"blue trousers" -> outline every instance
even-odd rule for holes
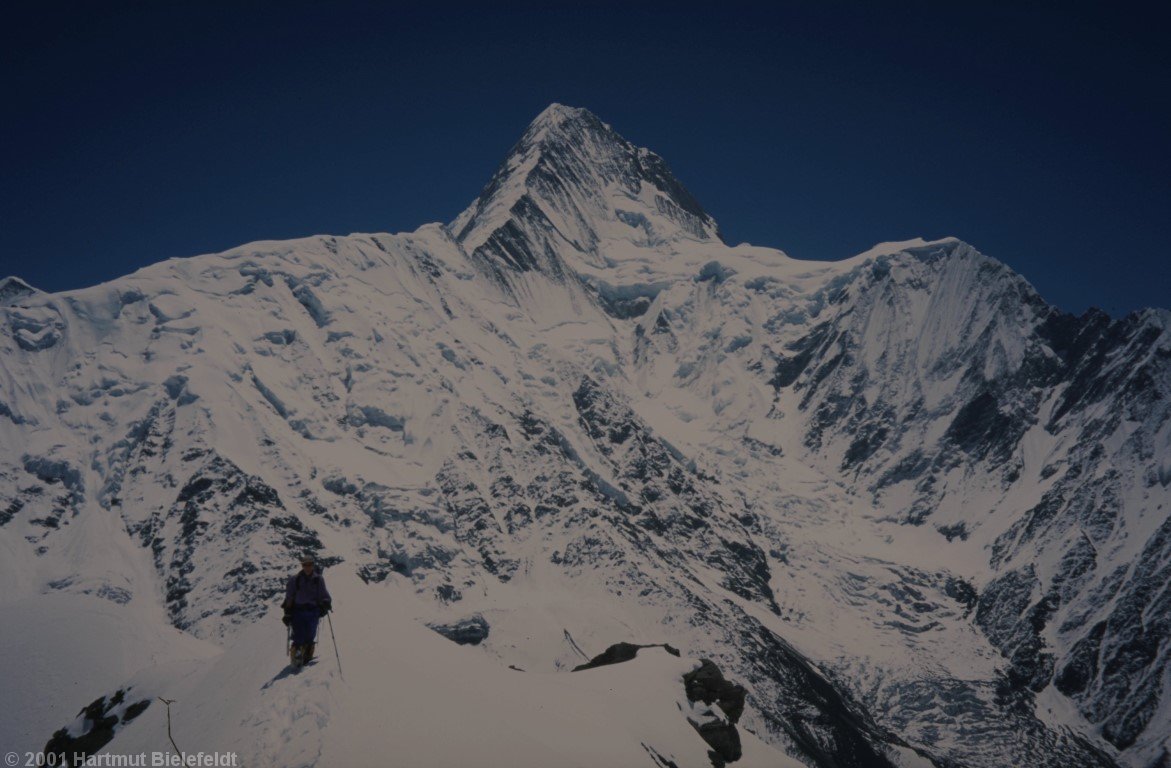
[[[316,636],[319,617],[319,612],[316,606],[310,605],[300,605],[293,608],[292,616],[292,644],[297,645],[303,645],[314,641]]]

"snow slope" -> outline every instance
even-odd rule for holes
[[[182,749],[238,753],[241,764],[391,766],[445,765],[534,766],[653,765],[652,753],[681,766],[707,766],[707,745],[686,720],[692,709],[680,679],[696,662],[650,648],[628,663],[574,674],[519,672],[499,665],[476,651],[444,640],[409,617],[418,612],[414,596],[395,588],[374,588],[351,576],[331,584],[340,604],[361,608],[337,612],[334,624],[341,664],[339,668],[326,626],[322,628],[321,659],[297,673],[290,673],[280,660],[283,627],[274,619],[251,626],[231,648],[175,685],[157,672],[141,675],[135,689],[167,687],[177,701],[172,707],[176,739]],[[164,708],[153,707],[119,736],[115,749],[133,752],[167,750]],[[745,732],[742,764],[764,766],[798,765]]]

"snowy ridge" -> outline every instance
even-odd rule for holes
[[[1154,765],[1167,754],[1171,479],[1171,314],[1156,309],[1116,321],[1096,313],[1074,318],[1049,307],[1021,277],[957,239],[887,243],[840,263],[803,262],[766,248],[724,245],[713,222],[655,154],[631,145],[587,111],[551,105],[526,132],[477,200],[451,224],[399,235],[370,234],[252,243],[223,253],[164,262],[104,285],[50,296],[8,279],[0,306],[0,560],[5,602],[29,620],[4,630],[11,644],[43,650],[0,716],[5,735],[35,750],[88,703],[121,687],[182,701],[199,742],[290,765],[378,764],[392,744],[402,765],[449,765],[478,742],[501,764],[709,765],[708,747],[688,720],[681,676],[704,657],[747,690],[741,765]],[[298,677],[279,677],[281,631],[272,610],[293,556],[314,551],[338,595],[338,637],[348,681],[325,658]],[[77,685],[45,671],[72,649],[41,642],[67,615],[99,618],[113,611],[151,637],[142,660]],[[620,667],[568,672],[616,642],[670,643],[684,658],[646,651]],[[109,749],[148,749],[164,712],[153,706],[118,731]],[[425,627],[475,623],[479,645],[463,648]],[[436,732],[442,708],[458,707],[463,733]],[[428,693],[412,703],[393,696],[400,679]]]

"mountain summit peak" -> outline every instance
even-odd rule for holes
[[[532,267],[550,247],[576,267],[607,262],[612,243],[620,243],[621,249],[668,246],[677,241],[706,241],[718,239],[718,226],[655,153],[630,143],[588,110],[552,103],[535,118],[477,198],[448,228],[468,252],[490,260]]]
[[[573,107],[554,102],[540,112],[530,125],[529,131],[540,128],[558,125],[568,121],[587,119],[596,121],[599,119],[586,108]]]
[[[508,160],[519,154],[531,153],[534,149],[547,152],[562,144],[578,145],[585,137],[590,136],[604,144],[620,145],[629,143],[588,109],[568,106],[556,102],[549,105],[534,118],[511,150],[502,167],[508,165]]]

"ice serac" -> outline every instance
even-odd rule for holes
[[[671,172],[664,160],[653,152],[633,145],[587,110],[553,104],[532,123],[473,204],[448,225],[452,234],[471,255],[506,284],[516,280],[516,272],[540,271],[558,281],[581,280],[594,287],[608,312],[625,317],[645,310],[653,289],[641,275],[646,267],[657,265],[677,247],[690,243],[719,243],[718,226]]]
[[[654,154],[633,146],[588,112],[554,105],[533,123],[477,200],[451,224],[401,233],[250,243],[223,253],[164,262],[98,287],[47,295],[10,278],[0,292],[0,571],[4,648],[51,648],[17,689],[36,693],[31,709],[0,696],[0,742],[35,752],[83,706],[123,689],[196,703],[201,748],[237,746],[255,762],[344,764],[392,745],[412,765],[460,763],[459,733],[437,746],[424,738],[455,697],[477,752],[532,700],[547,741],[490,743],[497,765],[639,764],[702,766],[729,759],[695,731],[740,735],[743,765],[1004,767],[1155,766],[1168,758],[1171,594],[1171,314],[1155,309],[1117,320],[1095,311],[1076,318],[1047,305],[1020,275],[955,238],[887,243],[842,262],[801,262],[773,249],[723,244],[712,221]],[[355,658],[352,688],[317,667],[313,684],[277,677],[275,604],[290,563],[307,551],[328,567],[340,638],[371,638]],[[562,676],[617,643],[677,648],[684,658],[708,659],[742,691],[731,711],[683,696],[685,673],[670,654],[642,653],[647,713],[612,708],[605,669]],[[82,689],[54,682],[53,663],[124,644],[130,626],[141,642]],[[112,749],[134,751],[156,737],[164,711],[154,706],[113,734]],[[613,743],[574,730],[582,721],[640,732]],[[407,675],[428,698],[395,700],[387,719],[386,695]],[[92,644],[58,631],[65,614],[92,627]],[[138,656],[163,665],[138,671]]]

